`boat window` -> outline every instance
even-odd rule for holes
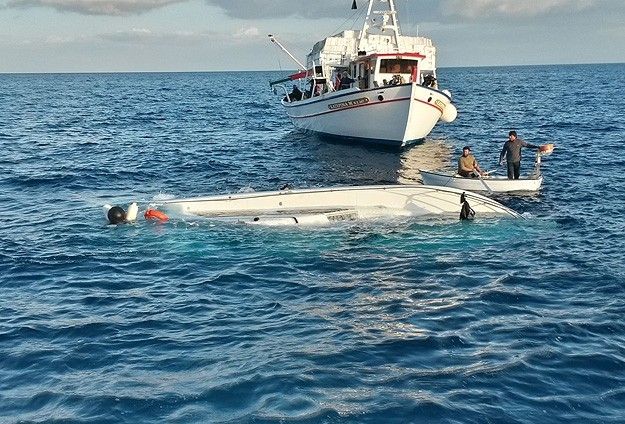
[[[397,59],[382,59],[380,62],[380,73],[394,73],[392,74],[401,73],[412,73],[412,66],[416,66],[417,62],[413,60],[403,59]]]

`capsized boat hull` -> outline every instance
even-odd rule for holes
[[[520,217],[517,212],[485,196],[452,188],[420,185],[379,185],[373,186],[339,187],[244,193],[168,200],[156,203],[153,206],[171,213],[212,217],[248,217],[254,222],[285,219],[284,223],[317,223],[338,220],[348,220],[365,217],[459,215],[462,207],[461,198],[462,193],[477,216],[497,216]]]
[[[450,187],[462,190],[476,191],[478,192],[489,191],[498,193],[511,192],[535,192],[540,190],[543,180],[542,174],[536,178],[529,178],[527,177],[514,180],[506,177],[484,176],[481,181],[479,178],[467,178],[458,176],[455,174],[434,172],[423,170],[419,170],[424,184],[429,185],[445,187]]]

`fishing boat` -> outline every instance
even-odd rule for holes
[[[346,30],[317,42],[307,56],[305,65],[296,59],[273,35],[269,36],[272,42],[298,64],[299,71],[287,77],[270,83],[274,90],[284,96],[281,102],[294,126],[303,131],[357,143],[371,143],[398,146],[404,146],[426,137],[438,121],[453,122],[457,115],[457,108],[452,104],[450,91],[440,89],[437,78],[436,49],[430,38],[402,35],[394,0],[370,0],[364,22],[361,30]]]
[[[535,192],[540,190],[543,180],[543,176],[534,176],[522,177],[518,179],[508,179],[507,177],[487,175],[479,177],[463,177],[458,174],[423,170],[419,170],[424,184],[438,186],[451,187],[463,190],[477,191],[478,192],[483,191],[500,193],[507,192]]]
[[[445,187],[451,187],[463,190],[478,191],[476,192],[486,191],[490,193],[533,192],[537,192],[541,188],[544,178],[541,172],[541,157],[552,154],[554,147],[553,143],[548,145],[540,146],[536,154],[535,163],[534,168],[530,175],[516,179],[508,179],[507,176],[494,176],[489,173],[483,176],[477,174],[471,177],[464,177],[456,173],[437,171],[419,170],[424,184]]]
[[[494,200],[482,195],[452,188],[416,185],[384,185],[280,190],[164,200],[151,203],[145,214],[146,219],[166,220],[172,217],[195,216],[231,220],[242,223],[266,225],[313,225],[326,224],[335,221],[348,221],[360,219],[371,219],[396,216],[413,217],[454,216],[464,218],[472,218],[466,214],[481,216],[502,216],[518,218],[518,213]]]

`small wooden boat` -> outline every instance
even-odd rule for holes
[[[483,191],[500,193],[507,192],[535,192],[540,189],[543,181],[543,176],[533,177],[534,176],[520,178],[515,180],[500,176],[492,176],[488,175],[481,178],[475,177],[463,177],[455,173],[449,173],[419,170],[424,184],[428,185],[457,188],[457,189],[481,192]]]
[[[526,192],[536,192],[541,188],[543,181],[543,177],[540,171],[541,157],[552,154],[554,147],[553,143],[548,145],[540,146],[536,154],[535,165],[533,171],[529,176],[516,179],[509,179],[504,176],[493,176],[489,174],[484,176],[464,177],[456,173],[419,170],[424,184],[428,185],[458,188],[456,189],[493,193]]]

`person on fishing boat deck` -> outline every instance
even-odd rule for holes
[[[290,94],[291,99],[294,100],[301,100],[303,95],[303,94],[296,85],[293,85],[293,88],[291,93]]]
[[[288,97],[284,97],[284,101],[297,101],[302,99],[303,94],[296,85],[293,85],[293,88],[291,93],[289,93]]]
[[[346,89],[351,87],[351,84],[355,82],[355,80],[349,77],[349,76],[346,71],[344,71],[341,79],[339,89]]]
[[[431,74],[424,75],[422,85],[426,87],[435,87],[436,78]]]
[[[463,149],[463,153],[458,162],[458,169],[457,173],[463,177],[477,177],[477,172],[480,175],[484,175],[480,168],[476,160],[472,154],[469,146],[465,146]]]
[[[502,165],[505,157],[507,160],[507,171],[508,179],[519,179],[520,175],[521,151],[522,147],[533,148],[539,148],[539,146],[533,145],[518,138],[515,130],[509,132],[509,139],[505,142],[501,152],[499,164]]]

